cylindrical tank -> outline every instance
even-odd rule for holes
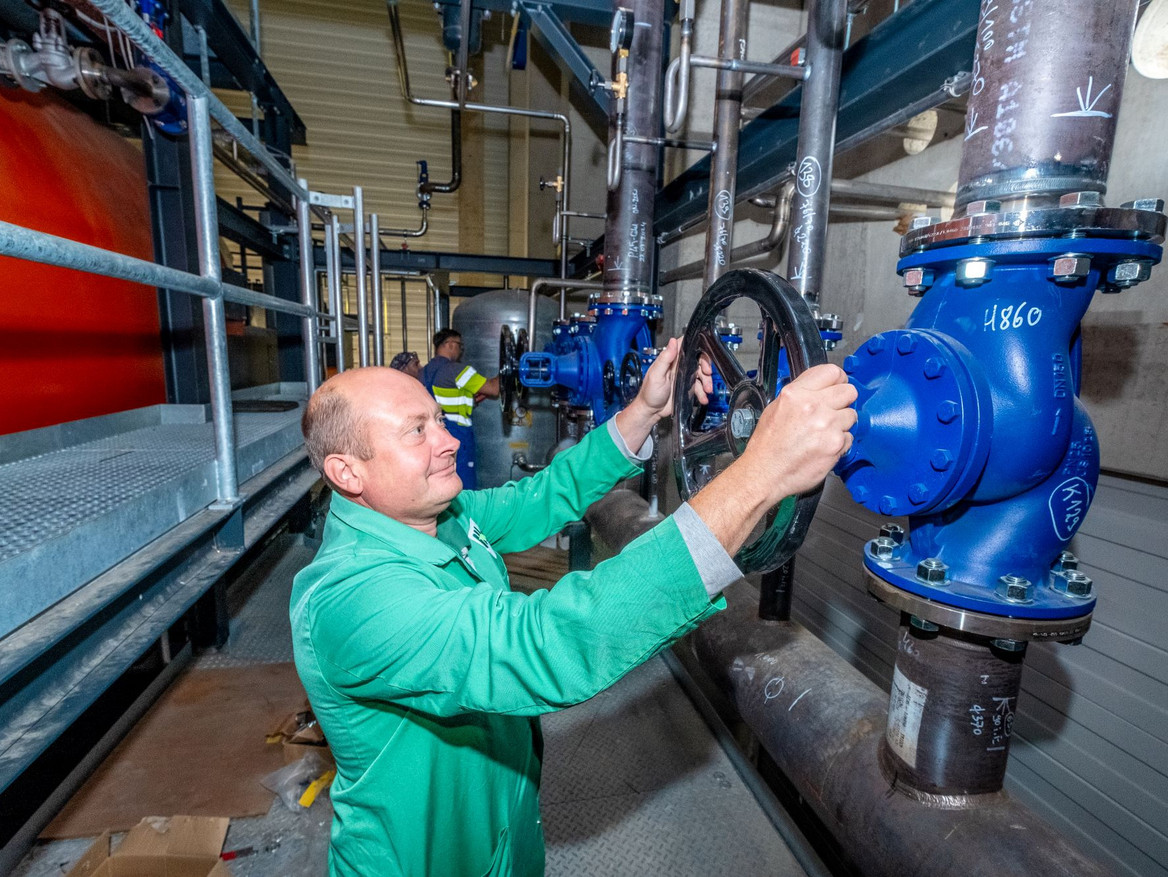
[[[497,486],[528,474],[514,464],[516,455],[522,455],[529,464],[543,464],[557,440],[555,415],[549,391],[531,389],[523,412],[507,417],[499,400],[485,400],[475,407],[473,425],[477,449],[476,458],[477,480],[479,488]],[[529,294],[526,290],[499,290],[477,295],[463,301],[453,311],[451,327],[461,333],[464,344],[463,360],[473,366],[482,375],[489,378],[499,373],[501,340],[505,327],[517,343],[521,329],[526,336]],[[558,304],[550,298],[540,296],[537,302],[535,340],[528,339],[526,350],[539,350],[550,340],[553,322],[558,316]],[[521,351],[517,345],[515,353],[516,361]]]

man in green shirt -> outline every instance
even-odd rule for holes
[[[585,701],[724,606],[721,590],[741,575],[730,559],[765,512],[786,497],[815,487],[850,444],[855,392],[837,366],[818,366],[791,383],[765,411],[745,452],[687,505],[592,571],[571,573],[550,589],[528,595],[512,592],[500,554],[527,549],[573,520],[650,455],[652,425],[670,414],[679,343],[674,338],[658,357],[634,402],[532,478],[491,490],[462,491],[455,465],[457,442],[445,428],[440,409],[421,384],[389,368],[352,369],[325,382],[313,397],[303,418],[308,452],[334,491],[320,552],[295,580],[290,610],[297,669],[337,760],[330,875],[542,875],[544,851],[538,796],[541,743],[538,715]],[[706,371],[694,383],[700,399],[710,390]]]

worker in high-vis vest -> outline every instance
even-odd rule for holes
[[[470,365],[460,362],[464,347],[461,334],[454,329],[442,329],[434,335],[435,356],[423,368],[418,377],[435,398],[443,412],[447,429],[460,443],[457,455],[457,471],[465,489],[477,489],[475,462],[476,451],[472,424],[473,406],[485,398],[496,399],[500,396],[499,377],[485,378]]]
[[[688,502],[594,570],[571,572],[548,590],[513,592],[501,554],[527,549],[582,515],[589,505],[651,458],[653,425],[671,414],[680,343],[674,338],[663,348],[632,403],[532,477],[487,490],[465,491],[454,469],[456,445],[438,406],[418,381],[390,368],[352,368],[320,385],[302,419],[307,451],[333,491],[319,554],[296,576],[289,606],[296,668],[336,759],[329,877],[538,877],[544,873],[544,835],[538,797],[543,755],[539,715],[585,701],[725,606],[722,589],[742,575],[732,559],[762,518],[784,498],[816,488],[851,443],[856,391],[838,365],[809,368],[765,408],[743,453]],[[693,381],[696,401],[707,405],[713,384],[708,362]]]

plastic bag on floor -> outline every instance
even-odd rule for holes
[[[290,810],[297,812],[307,809],[321,792],[330,785],[336,772],[318,752],[310,752],[304,757],[269,774],[261,780],[261,784],[267,789],[277,795]]]

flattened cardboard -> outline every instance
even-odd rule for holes
[[[110,851],[110,832],[104,832],[69,872],[67,877],[230,877],[230,869],[219,859],[229,824],[228,818],[175,816],[171,817],[148,817],[132,828],[115,851]]]

